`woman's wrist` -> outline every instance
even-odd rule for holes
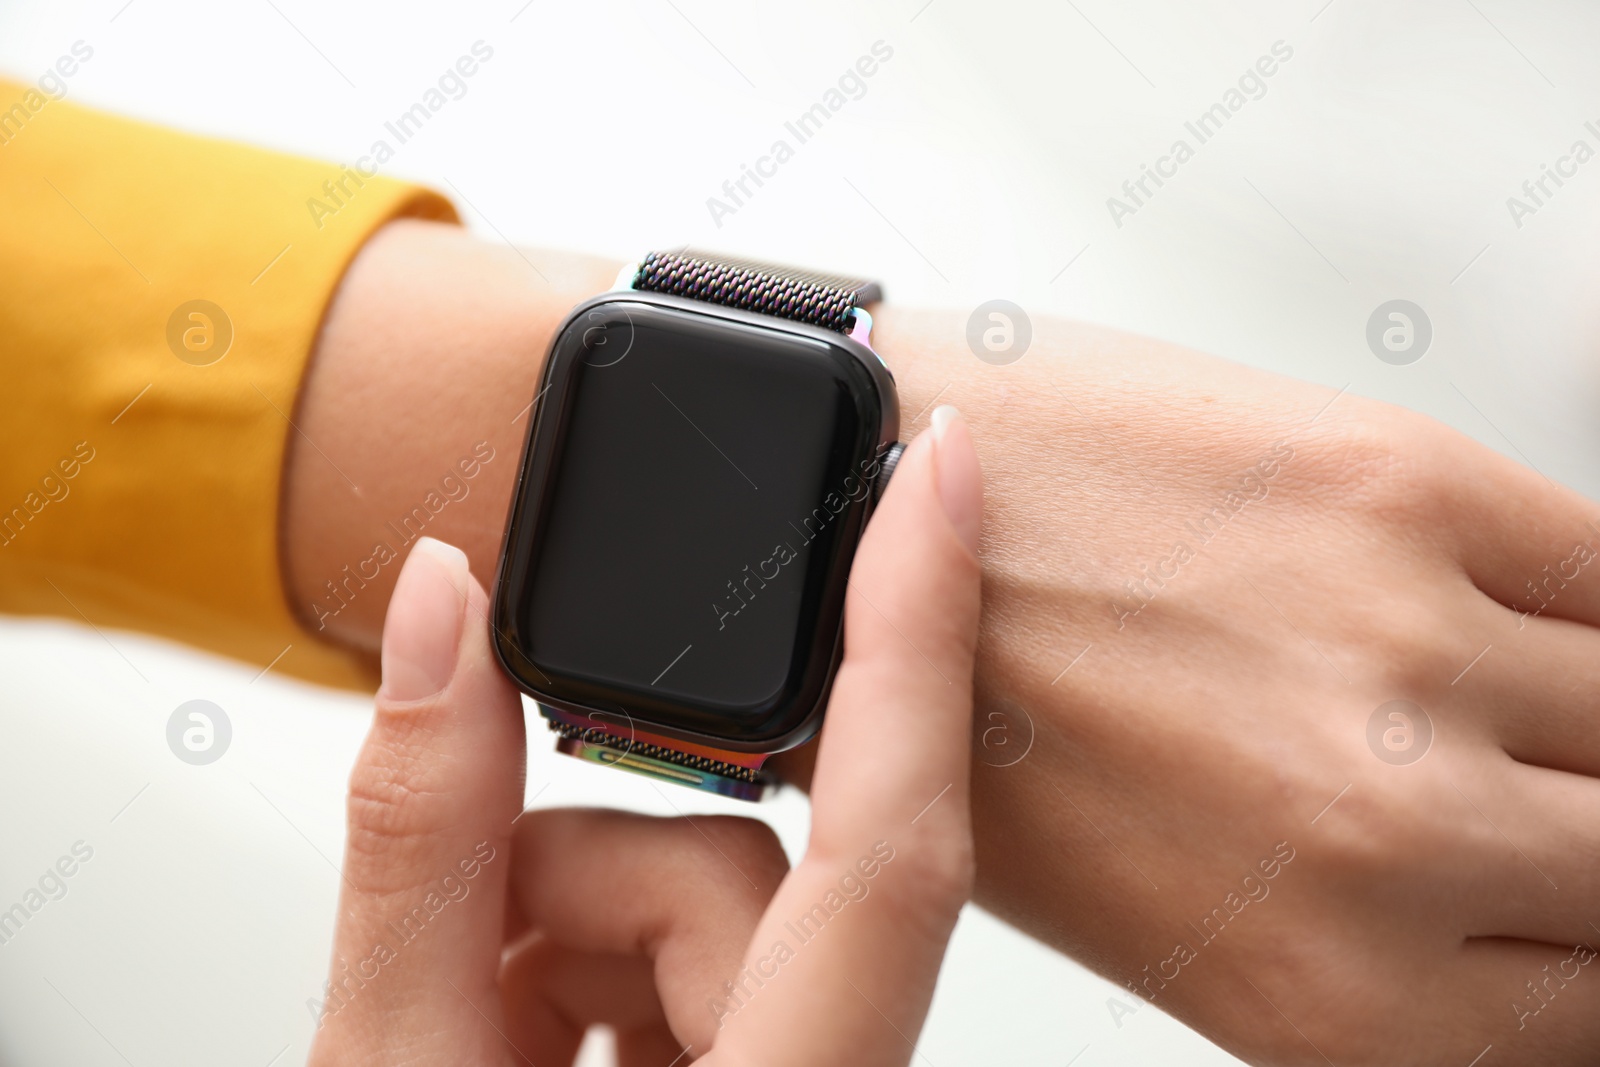
[[[483,241],[457,226],[405,220],[389,224],[371,239],[350,267],[329,309],[297,406],[286,466],[281,533],[284,583],[292,608],[310,631],[325,639],[374,653],[401,561],[417,537],[428,535],[456,544],[467,553],[474,573],[487,581],[494,572],[532,400],[553,333],[573,305],[613,284],[619,263],[576,254],[512,248]],[[949,376],[940,369],[946,355],[921,342],[913,316],[878,308],[880,348],[898,378],[904,440],[920,427]]]
[[[401,562],[418,536],[427,535],[459,545],[485,582],[493,574],[531,402],[552,333],[573,304],[612,283],[617,264],[586,256],[518,249],[483,242],[457,226],[398,220],[376,234],[353,262],[332,302],[297,405],[286,463],[281,530],[284,583],[292,608],[311,632],[323,638],[374,653]]]

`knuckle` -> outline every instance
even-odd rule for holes
[[[846,900],[871,902],[873,921],[917,942],[943,942],[948,938],[963,905],[970,899],[975,872],[970,834],[963,839],[941,833],[922,833],[896,841],[812,843],[803,863],[805,878],[818,894],[813,909],[840,910]]]
[[[1307,450],[1306,465],[1320,484],[1351,493],[1354,501],[1372,508],[1402,507],[1433,482],[1429,424],[1408,412],[1369,402],[1346,416]]]
[[[957,911],[972,897],[976,876],[976,860],[971,834],[962,834],[954,841],[934,851],[930,861],[920,875],[930,896]]]
[[[406,869],[408,860],[426,849],[429,842],[441,829],[433,814],[426,761],[420,753],[389,743],[368,742],[351,773],[347,799],[347,834],[346,849],[351,880],[361,879],[369,883],[365,888],[382,891],[383,884]]]
[[[1402,834],[1396,834],[1387,797],[1363,791],[1350,790],[1319,822],[1320,840],[1310,863],[1327,877],[1366,885],[1376,879],[1382,885],[1395,871],[1398,849],[1403,849]]]
[[[976,877],[976,856],[971,832],[963,830],[940,830],[922,835],[896,850],[897,886],[903,903],[917,916],[931,923],[947,927],[972,895]]]
[[[770,897],[789,870],[788,861],[777,835],[769,825],[759,820],[735,816],[717,816],[692,820],[698,831],[691,828],[685,836],[695,854],[691,861],[700,864],[726,861],[732,863],[756,885],[764,899]],[[747,885],[740,879],[738,885]]]
[[[1489,825],[1480,830],[1464,816],[1471,813],[1439,805],[1439,795],[1451,793],[1450,772],[1438,770],[1436,765],[1420,774],[1387,774],[1367,780],[1360,790],[1352,789],[1317,825],[1319,839],[1314,855],[1307,850],[1308,864],[1319,877],[1360,899],[1386,895],[1390,886],[1415,876],[1416,872],[1447,867],[1458,860],[1463,847],[1491,846]]]
[[[1376,669],[1395,696],[1406,696],[1427,707],[1433,704],[1433,696],[1439,693],[1442,682],[1448,682],[1475,651],[1464,651],[1459,610],[1452,603],[1440,603],[1398,591],[1373,602],[1364,617],[1359,643],[1369,667]]]

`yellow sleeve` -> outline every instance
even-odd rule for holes
[[[355,658],[314,638],[297,626],[282,586],[279,551],[280,485],[297,393],[322,317],[345,268],[369,234],[397,215],[455,220],[451,205],[430,191],[346,168],[177,133],[48,99],[29,86],[0,83],[0,397],[0,612],[63,616],[99,627],[148,631],[325,684],[368,687],[373,680]]]

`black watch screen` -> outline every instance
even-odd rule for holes
[[[743,747],[786,743],[813,721],[826,694],[836,653],[849,564],[871,506],[881,449],[897,429],[892,387],[853,341],[828,331],[669,298],[613,294],[574,312],[552,347],[513,509],[495,603],[496,646],[505,666],[528,693],[563,708],[624,714],[642,727]]]

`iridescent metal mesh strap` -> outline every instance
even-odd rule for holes
[[[634,289],[671,294],[808,323],[842,333],[854,326],[854,309],[881,299],[881,287],[873,282],[711,255],[686,249],[672,252],[653,252],[644,257],[634,281]]]

